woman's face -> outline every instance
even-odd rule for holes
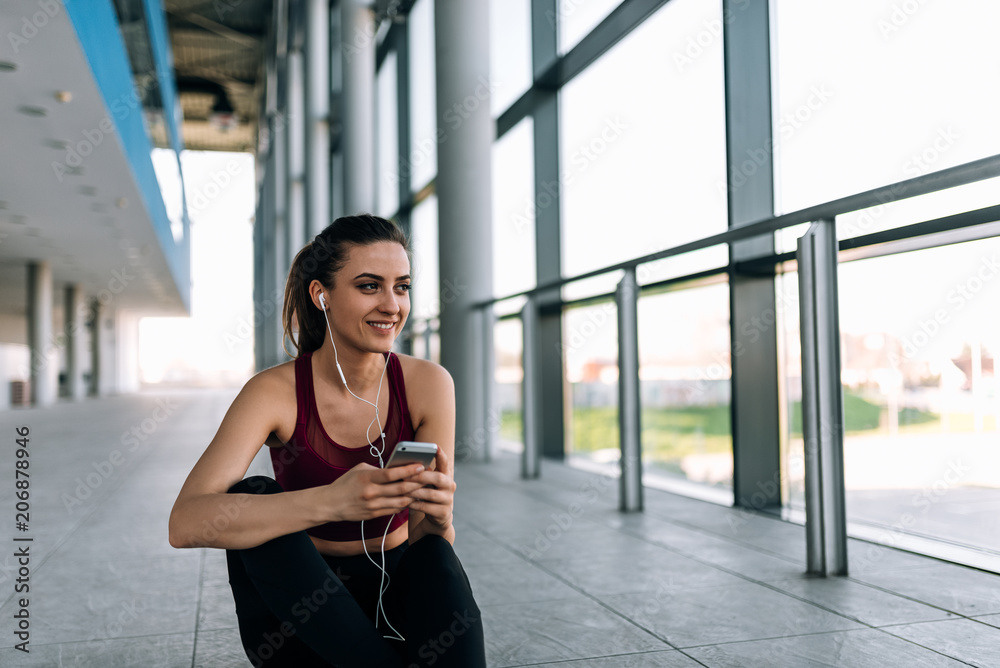
[[[389,351],[392,343],[402,330],[410,309],[410,265],[405,249],[396,242],[378,242],[362,246],[353,245],[349,247],[346,263],[335,276],[334,287],[327,295],[331,324],[341,336],[353,342],[359,348],[377,352]]]

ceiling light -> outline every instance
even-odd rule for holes
[[[9,61],[0,61],[0,72],[12,72],[16,70],[18,66],[14,63]]]
[[[120,209],[124,209],[128,207],[129,201],[124,197],[120,197],[116,202],[116,206]]]
[[[72,99],[72,92],[68,91],[61,90],[54,93],[54,97],[58,102],[63,103],[69,103]]]
[[[42,117],[47,115],[47,109],[42,107],[22,105],[18,109],[18,111],[26,115],[36,117]]]
[[[49,139],[45,141],[45,145],[51,148],[59,150],[67,150],[70,146],[70,142],[66,140],[54,139]]]
[[[209,119],[210,125],[221,132],[227,132],[236,128],[238,124],[238,120],[232,105],[225,90],[221,90],[217,95],[215,103],[213,106]]]
[[[93,186],[79,186],[78,191],[81,194],[89,196],[95,196],[97,193],[97,188]]]

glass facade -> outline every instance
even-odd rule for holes
[[[492,156],[492,247],[497,314],[505,314],[494,328],[496,406],[501,414],[500,449],[523,451],[523,330],[517,312],[526,298],[500,299],[533,289],[557,259],[563,280],[596,271],[585,280],[565,280],[556,312],[563,390],[563,444],[544,444],[548,455],[560,446],[571,463],[614,472],[620,461],[618,311],[612,296],[625,271],[608,267],[729,230],[739,164],[727,167],[727,135],[761,110],[743,108],[725,69],[724,28],[740,22],[747,5],[690,0],[673,0],[639,21],[637,4],[608,1],[562,2],[532,26],[531,1],[491,2],[491,116],[499,120]],[[992,509],[1000,499],[996,457],[1000,399],[993,363],[1000,341],[997,233],[1000,223],[986,215],[933,236],[915,236],[912,226],[997,205],[1000,178],[991,174],[921,196],[833,211],[837,239],[856,241],[840,252],[838,274],[846,500],[850,534],[891,545],[908,537],[1000,555]],[[1000,6],[981,2],[884,6],[855,0],[828,7],[774,0],[763,39],[770,53],[770,125],[773,138],[773,215],[799,210],[995,155],[1000,149],[990,29],[1000,18]],[[776,386],[779,444],[742,444],[762,456],[775,446],[780,460],[781,510],[786,518],[804,522],[805,495],[799,281],[795,259],[762,257],[761,280],[773,281],[774,302],[749,323],[732,323],[733,269],[728,244],[724,243],[636,265],[642,458],[644,482],[727,503],[740,503],[733,417],[740,400],[733,374],[735,344],[755,333],[774,343],[777,363],[758,386]],[[378,75],[378,208],[408,220],[414,247],[413,352],[439,360],[436,173],[439,133],[436,127],[433,0],[417,0],[403,27],[407,32],[409,105],[401,109],[396,99],[398,53],[388,52]],[[572,51],[587,66],[540,83],[532,80],[532,32],[555,43],[555,60]],[[792,254],[810,224],[803,219],[773,233],[775,254]],[[404,175],[410,178],[411,200],[401,202],[393,181]],[[398,147],[398,121],[410,130],[409,146]],[[895,239],[857,240],[887,230]],[[545,227],[558,210],[556,236]],[[535,179],[559,166],[554,180]],[[557,129],[549,136],[537,136],[538,127]],[[614,11],[615,19],[587,38]],[[554,91],[558,107],[545,106]]]

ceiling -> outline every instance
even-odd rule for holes
[[[0,127],[0,149],[5,159],[0,162],[0,313],[21,317],[27,312],[27,263],[34,260],[49,260],[56,292],[69,283],[81,284],[87,297],[93,298],[107,291],[109,308],[128,308],[153,315],[187,315],[118,137],[100,129],[110,116],[67,13],[58,11],[25,43],[0,53]],[[0,4],[0,34],[20,33],[23,19],[39,12],[39,5],[29,0],[6,0]],[[79,147],[79,163],[70,155]],[[57,307],[60,303],[59,292],[53,295]]]
[[[268,29],[272,19],[272,0],[163,0],[173,55],[175,76],[184,119],[182,131],[184,148],[192,150],[241,151],[251,152],[255,150],[258,109],[257,85],[262,76]],[[218,98],[219,91],[224,91],[234,110],[239,123],[234,129],[224,130],[213,127],[209,120],[212,108]],[[165,132],[160,125],[157,146],[167,146]]]

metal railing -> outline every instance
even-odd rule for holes
[[[837,317],[837,252],[975,226],[1000,220],[1000,206],[993,206],[840,241],[836,237],[836,216],[953,188],[1000,176],[1000,154],[785,214],[773,216],[714,235],[572,276],[540,283],[536,287],[473,304],[487,320],[483,332],[499,319],[521,318],[523,329],[523,428],[522,477],[538,478],[541,458],[540,430],[534,408],[540,387],[537,333],[540,310],[562,310],[570,305],[614,299],[618,307],[620,470],[620,509],[642,510],[640,401],[638,389],[637,300],[644,291],[721,274],[743,266],[772,266],[795,257],[800,269],[800,330],[803,352],[803,434],[806,445],[807,560],[810,573],[846,574],[846,528],[843,481],[843,406],[839,377],[839,329]],[[799,241],[796,253],[776,253],[745,262],[693,273],[639,286],[635,279],[638,265],[767,234],[806,223],[813,223]],[[619,271],[625,272],[615,292],[571,300],[561,299],[562,286]],[[494,305],[520,297],[528,299],[521,310],[496,317]],[[485,373],[486,397],[492,397],[493,374]],[[423,330],[429,342],[431,328]],[[492,331],[487,342],[492,347]]]

